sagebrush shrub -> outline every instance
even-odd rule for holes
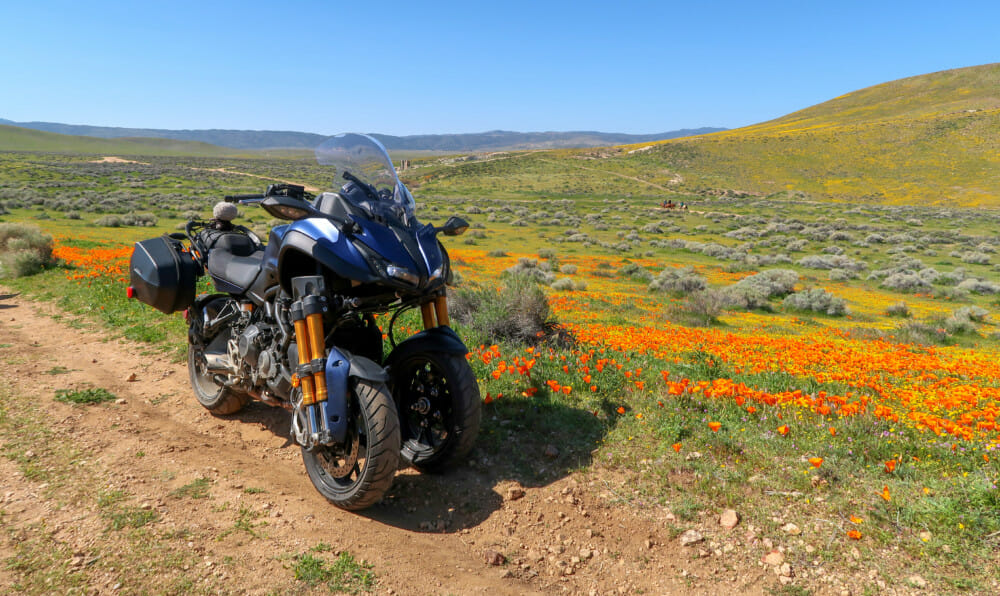
[[[911,310],[905,302],[902,301],[897,303],[892,304],[887,307],[885,312],[887,316],[905,318],[910,318],[912,314]]]
[[[813,288],[793,293],[784,298],[782,305],[786,308],[801,311],[822,313],[833,316],[842,316],[848,313],[846,301],[829,292],[823,288]]]
[[[667,292],[679,294],[686,294],[697,291],[704,290],[707,286],[707,282],[705,278],[696,272],[693,267],[678,268],[671,267],[667,267],[655,278],[650,282],[649,287],[650,291],[661,292]]]
[[[52,262],[52,237],[44,233],[38,228],[31,225],[11,223],[0,223],[0,277],[21,277],[37,273]]]
[[[960,290],[980,294],[996,294],[1000,293],[1000,284],[991,281],[974,278],[969,278],[960,282],[956,287]]]
[[[457,290],[450,300],[450,311],[453,318],[480,335],[483,340],[493,343],[508,341],[533,345],[548,338],[565,336],[551,316],[547,297],[538,283],[526,276],[503,276],[500,287],[476,286]]]

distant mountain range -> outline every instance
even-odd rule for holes
[[[567,132],[530,132],[492,131],[481,133],[397,136],[372,133],[390,150],[467,152],[529,149],[582,148],[658,141],[727,130],[725,128],[684,129],[655,134],[636,135],[587,131]],[[102,138],[153,138],[200,142],[235,149],[312,149],[328,137],[319,134],[288,131],[261,131],[213,129],[205,130],[177,130],[106,127],[45,122],[16,122],[0,118],[0,124],[66,135]]]

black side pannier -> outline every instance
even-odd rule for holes
[[[167,237],[167,236],[137,242],[131,255],[130,270],[131,295],[142,302],[168,314],[185,309],[194,303],[197,279],[200,273],[198,264],[180,241]]]

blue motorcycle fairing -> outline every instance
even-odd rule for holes
[[[347,397],[349,389],[349,376],[381,383],[387,382],[388,377],[383,368],[370,359],[343,351],[334,346],[330,348],[326,363],[325,373],[328,397],[324,402],[319,402],[320,414],[325,420],[332,440],[338,444],[345,441],[347,429]]]
[[[443,258],[437,237],[437,232],[433,225],[427,224],[419,229],[416,234],[417,239],[425,262],[427,267],[428,274],[432,274],[443,265]]]
[[[390,228],[378,223],[351,215],[352,220],[362,228],[362,233],[355,236],[367,246],[381,255],[391,264],[404,267],[417,274],[421,274],[421,268],[414,260]]]
[[[308,218],[291,223],[282,236],[278,253],[279,270],[284,269],[284,262],[289,252],[296,251],[311,257],[342,277],[364,283],[378,281],[382,279],[374,273],[364,257],[347,237],[340,233],[330,220],[319,218]],[[282,285],[288,282],[283,275]]]

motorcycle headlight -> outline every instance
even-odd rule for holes
[[[415,285],[419,282],[419,276],[405,268],[394,265],[389,265],[386,269],[386,271],[390,277],[408,282]]]
[[[429,281],[435,281],[441,278],[444,272],[444,266],[439,267],[432,272],[429,277]]]

